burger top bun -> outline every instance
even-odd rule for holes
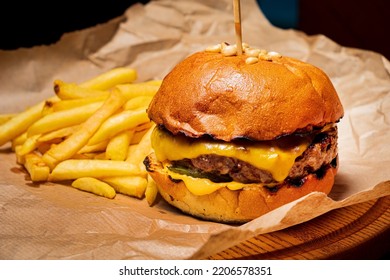
[[[205,51],[193,54],[175,66],[173,70],[165,77],[159,90],[152,101],[148,109],[148,115],[157,125],[162,125],[174,134],[182,133],[193,138],[209,135],[216,139],[227,141],[242,137],[254,140],[270,140],[285,135],[296,133],[309,132],[314,128],[338,121],[343,115],[343,108],[335,89],[327,75],[315,66],[289,57],[276,56],[271,59],[260,59],[254,63],[248,63],[246,55],[225,56],[219,53]]]

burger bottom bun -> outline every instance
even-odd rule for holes
[[[166,202],[179,209],[185,213],[199,218],[218,222],[233,223],[244,223],[263,215],[279,207],[304,196],[312,192],[322,192],[328,194],[332,188],[337,169],[330,165],[321,176],[320,178],[314,174],[310,174],[304,178],[304,183],[299,187],[285,183],[275,192],[271,192],[261,185],[255,184],[249,184],[243,189],[234,191],[227,188],[222,188],[212,193],[200,196],[192,194],[185,185],[183,181],[172,180],[163,170],[162,165],[156,161],[153,154],[144,159],[149,173],[156,183],[160,194]]]

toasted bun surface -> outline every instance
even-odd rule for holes
[[[148,115],[157,125],[162,125],[174,134],[181,132],[190,137],[196,138],[205,135],[210,135],[214,138],[226,141],[243,137],[254,140],[270,140],[286,134],[309,131],[314,127],[321,127],[327,124],[337,122],[343,115],[343,109],[338,96],[331,82],[325,73],[314,66],[289,57],[276,58],[271,61],[260,60],[256,63],[250,64],[245,63],[245,56],[236,56],[226,57],[219,53],[199,52],[192,55],[180,63],[165,77],[161,86],[148,108]]]
[[[237,223],[243,223],[249,221],[267,213],[279,207],[295,200],[315,191],[322,192],[328,194],[332,188],[337,169],[331,166],[328,167],[323,175],[319,179],[314,173],[306,176],[302,185],[298,187],[283,183],[282,187],[274,193],[269,191],[261,185],[255,184],[247,184],[246,188],[240,190],[232,191],[225,187],[207,195],[198,196],[191,193],[185,185],[184,181],[176,181],[171,179],[163,170],[162,166],[155,158],[153,153],[146,158],[148,172],[155,181],[162,197],[169,203],[185,213],[204,219],[218,222]]]

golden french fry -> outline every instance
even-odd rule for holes
[[[32,107],[16,115],[12,118],[6,122],[0,125],[0,146],[1,146],[15,138],[25,132],[30,126],[32,124],[41,118],[41,113],[45,102],[43,101]]]
[[[72,182],[71,186],[80,190],[88,192],[111,199],[115,197],[116,195],[115,189],[110,186],[110,185],[95,178],[89,177],[84,177],[82,178],[76,179],[76,180]]]
[[[54,90],[56,94],[60,99],[64,100],[73,99],[94,98],[99,97],[103,98],[107,98],[109,94],[109,92],[104,90],[99,90],[91,88],[80,86],[74,83],[67,83],[60,80],[55,80],[54,83]]]
[[[16,114],[0,114],[0,125],[3,124],[8,121],[12,118],[16,116]]]
[[[145,107],[147,107],[151,101],[153,97],[151,96],[139,96],[132,98],[126,102],[124,106],[123,105],[124,110],[133,110]]]
[[[18,152],[21,150],[22,146],[23,145],[21,145],[15,146],[15,150],[14,148],[16,158],[16,162],[19,164],[24,165],[25,161],[25,155],[22,155]]]
[[[84,177],[90,177],[99,178],[117,176],[131,176],[139,174],[139,167],[133,164],[123,161],[100,160],[92,159],[69,159],[60,162],[52,171],[48,179],[50,181],[59,181],[76,179]]]
[[[38,146],[38,140],[41,135],[39,134],[28,137],[27,137],[26,141],[22,144],[20,149],[18,152],[19,155],[23,156],[34,151]]]
[[[43,159],[46,163],[52,169],[60,162],[70,158],[78,152],[81,148],[87,144],[89,140],[94,134],[105,120],[106,120],[124,104],[125,100],[123,96],[120,92],[115,90],[110,95],[101,107],[89,118],[81,125],[79,129],[61,143],[53,147],[43,155]]]
[[[41,112],[42,116],[43,116],[47,115],[53,112],[53,105],[57,102],[59,101],[57,100],[46,100],[42,109],[42,114]]]
[[[50,98],[46,100],[45,99],[44,105],[42,109],[42,116],[44,116],[53,112],[54,111],[53,107],[60,101],[62,100],[57,97],[58,96],[54,96]]]
[[[13,139],[12,140],[12,151],[15,151],[15,147],[20,145],[21,146],[27,139],[27,132],[25,132]]]
[[[135,132],[130,144],[132,145],[137,144],[139,143],[145,134],[148,130],[147,129],[142,131],[137,131]]]
[[[107,97],[108,97],[109,93],[108,92],[106,96],[90,97],[75,99],[63,100],[56,102],[51,105],[51,112],[55,112],[60,111],[67,110],[85,105],[94,103],[99,102],[102,104]]]
[[[43,134],[51,131],[61,129],[61,128],[73,126],[85,121],[91,116],[102,106],[103,102],[97,102],[99,103],[94,103],[67,110],[52,113],[45,116],[33,123],[27,130],[28,136],[39,134]]]
[[[40,142],[36,150],[38,152],[43,155],[45,153],[52,147],[60,142],[60,139],[54,139],[47,142]]]
[[[143,83],[154,85],[160,86],[162,84],[162,80],[150,80]]]
[[[56,96],[55,96],[51,98],[46,100],[45,101],[42,111],[42,116],[44,116],[49,114],[53,112],[54,112],[54,108],[53,108],[61,99]]]
[[[138,146],[138,142],[137,144],[131,144],[128,149],[128,153],[126,158],[126,162],[136,150]]]
[[[143,123],[139,125],[136,128],[135,126],[135,131],[136,133],[138,132],[142,132],[140,131],[144,132],[149,130],[149,128],[150,128],[154,125],[153,122],[149,122],[151,121],[144,123]]]
[[[44,134],[39,137],[38,140],[40,142],[47,142],[57,139],[65,138],[69,136],[76,131],[80,126],[78,123],[77,125],[61,128],[57,130],[52,131]]]
[[[103,141],[93,145],[88,145],[88,144],[82,147],[77,153],[78,154],[82,154],[96,152],[100,152],[105,151],[109,142],[109,140],[104,140],[106,141]]]
[[[127,99],[131,99],[140,96],[154,96],[155,94],[158,90],[160,86],[149,83],[135,83],[133,84],[125,84],[117,85],[116,88],[117,88],[123,93],[126,98]]]
[[[126,159],[129,145],[130,145],[133,134],[134,136],[134,131],[129,130],[131,131],[125,131],[120,133],[109,140],[106,150],[106,158],[112,160],[119,160],[123,161]]]
[[[47,181],[48,177],[49,177],[50,171],[49,167],[43,162],[41,156],[35,153],[29,153],[25,155],[24,165],[29,174],[32,181],[34,182],[43,181]]]
[[[147,201],[149,206],[152,206],[156,199],[158,193],[158,189],[156,184],[155,182],[149,174],[147,177],[147,184],[145,192],[145,196],[146,200]]]
[[[89,141],[88,144],[92,145],[108,139],[113,137],[119,133],[123,131],[129,130],[133,129],[139,125],[150,121],[146,113],[146,108],[142,108],[144,109],[139,109],[135,111],[123,111],[117,114],[110,117],[102,124],[98,130],[92,137]]]
[[[100,159],[105,160],[106,158],[105,152],[101,152],[103,153],[98,153],[93,156],[93,159]]]
[[[154,124],[143,137],[139,143],[133,146],[137,147],[130,152],[132,153],[128,153],[128,157],[127,157],[126,161],[135,165],[138,165],[140,169],[142,174],[146,176],[146,170],[143,163],[144,158],[152,152],[150,136],[155,126]]]
[[[80,84],[81,87],[99,90],[107,90],[119,84],[132,83],[137,79],[137,72],[133,69],[123,67],[119,67],[108,71],[85,82]]]
[[[152,125],[153,125],[152,122],[149,122],[136,127],[135,130],[135,132],[132,138],[131,144],[138,144],[144,136],[149,130]]]
[[[119,193],[139,198],[141,198],[144,196],[147,183],[146,179],[144,177],[136,176],[123,176],[119,177],[107,177],[100,179],[107,183],[115,189],[117,193]]]
[[[97,154],[92,152],[90,153],[76,154],[70,159],[80,159],[78,160],[85,159],[94,159],[96,155]],[[104,157],[103,159],[105,159]]]

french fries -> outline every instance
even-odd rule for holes
[[[79,150],[77,154],[81,155],[82,154],[86,154],[100,152],[105,152],[107,148],[109,141],[110,140],[107,140],[91,145],[88,144],[84,146]],[[104,156],[104,159],[106,159],[106,156]]]
[[[127,158],[128,149],[131,143],[131,140],[134,134],[134,131],[130,130],[125,130],[127,131],[122,132],[110,139],[107,145],[106,150],[106,158],[112,160],[116,160],[123,161]]]
[[[18,152],[20,156],[23,156],[29,153],[34,151],[38,146],[38,140],[40,136],[40,134],[36,135],[34,135],[30,137],[28,137],[22,145]]]
[[[41,102],[36,105],[28,109],[21,113],[16,115],[4,123],[0,127],[0,146],[1,146],[17,137],[24,132],[35,122],[40,119],[42,110],[45,102]]]
[[[144,196],[147,185],[147,181],[146,178],[139,176],[120,176],[116,177],[106,177],[101,179],[113,187],[116,191],[116,192],[135,197],[140,198]]]
[[[0,146],[10,142],[18,163],[24,167],[30,176],[31,181],[40,183],[49,182],[64,182],[79,190],[90,192],[96,195],[112,199],[119,193],[141,199],[145,198],[148,204],[152,206],[157,194],[157,188],[152,178],[148,176],[142,162],[146,155],[151,151],[149,135],[154,127],[147,116],[146,109],[161,84],[161,80],[156,80],[136,83],[137,73],[134,69],[119,67],[79,84],[65,82],[59,79],[54,81],[54,95],[22,112],[14,114],[0,115]]]
[[[93,103],[87,105],[74,108],[67,110],[56,112],[46,115],[35,122],[28,128],[27,132],[28,136],[45,133],[59,129],[79,124],[87,119],[96,112],[98,108],[102,106],[103,103]]]
[[[141,124],[149,121],[148,117],[145,112],[146,112],[146,108],[142,108],[135,111],[126,110],[112,116],[100,126],[98,131],[90,138],[88,144],[92,145],[108,139],[113,137],[119,133],[129,130],[133,129]]]
[[[0,125],[6,122],[15,116],[15,114],[1,114],[0,117]]]
[[[87,119],[77,131],[58,145],[51,148],[48,152],[43,155],[42,159],[48,164],[51,169],[55,167],[58,163],[62,161],[70,158],[80,150],[88,141],[94,134],[100,126],[106,119],[120,108],[124,104],[125,100],[122,94],[118,91],[114,91],[107,99],[103,105],[89,118]]]
[[[102,104],[105,99],[107,99],[108,95],[105,96],[89,97],[74,99],[64,100],[60,100],[56,102],[52,102],[50,103],[46,102],[44,110],[45,110],[44,116],[48,113],[66,110],[72,109],[78,107],[85,105],[92,104],[90,103],[102,102],[99,104]]]
[[[150,139],[151,134],[154,128],[154,124],[143,136],[139,143],[131,148],[131,152],[127,155],[126,161],[135,165],[139,164],[138,165],[140,169],[141,175],[142,173],[145,177],[146,175],[146,170],[144,164],[143,166],[143,161],[147,155],[151,153],[152,151]]]
[[[74,133],[78,128],[79,130],[80,125],[76,124],[78,125],[64,127],[41,135],[38,139],[39,142],[47,142],[51,141],[55,139],[60,139],[65,138],[69,136]],[[18,141],[22,141],[24,140],[20,140]]]
[[[152,96],[139,96],[132,98],[126,102],[126,103],[124,106],[124,110],[135,110],[141,108],[147,107],[150,102],[152,98]]]
[[[83,178],[79,178],[72,182],[71,186],[78,189],[96,194],[102,196],[113,199],[116,195],[115,189],[110,186],[110,185],[92,177],[85,177]]]
[[[154,180],[152,179],[150,175],[148,175],[147,178],[147,185],[145,191],[145,197],[150,207],[151,206],[152,206],[155,201],[156,198],[158,193],[158,189],[156,184]]]
[[[63,100],[72,99],[79,99],[99,97],[102,98],[106,98],[110,95],[108,91],[93,89],[93,88],[78,86],[77,84],[71,83],[66,83],[60,80],[56,80],[55,82],[54,80],[54,89],[55,93],[59,98]]]
[[[88,177],[101,178],[113,176],[131,176],[139,174],[139,169],[136,165],[123,161],[98,160],[82,159],[69,159],[61,162],[52,170],[48,179],[50,181],[61,181],[75,179],[84,177]]]
[[[47,181],[50,173],[50,170],[48,166],[44,163],[39,155],[35,153],[30,153],[26,155],[25,156],[25,163],[24,165],[30,175],[32,181],[35,182],[43,181]]]
[[[12,142],[12,151],[15,151],[16,146],[21,146],[27,139],[27,132],[25,132],[10,141]]]
[[[82,87],[99,90],[107,90],[121,84],[127,84],[131,83],[135,81],[137,77],[137,72],[133,69],[122,67],[118,67],[120,68],[115,68],[102,74],[91,79],[85,82],[80,85]]]
[[[155,92],[159,89],[159,85],[148,83],[150,82],[144,82],[146,83],[132,84],[126,84],[118,85],[117,88],[125,95],[127,99],[130,99],[139,96],[154,96]]]

